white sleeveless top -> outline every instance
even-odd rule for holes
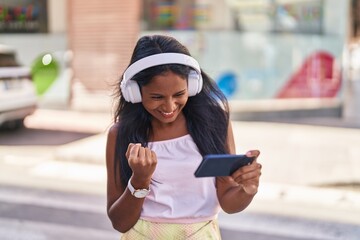
[[[150,186],[151,193],[145,198],[140,218],[153,222],[180,223],[193,223],[215,219],[220,210],[220,207],[217,198],[214,177],[199,178],[195,178],[194,173],[201,161],[202,157],[198,149],[191,136],[189,134],[184,136],[173,139],[148,143],[149,148],[156,153],[158,162]]]

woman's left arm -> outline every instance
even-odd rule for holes
[[[245,209],[251,202],[258,190],[260,176],[261,174],[261,164],[257,163],[257,159],[260,153],[258,150],[251,150],[245,154],[250,157],[255,157],[255,160],[249,165],[240,168],[236,171],[229,177],[216,177],[217,196],[220,204],[223,210],[228,213],[236,213],[241,211]],[[231,123],[229,123],[227,144],[230,154],[236,154],[235,143]]]

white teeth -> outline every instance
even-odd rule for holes
[[[165,115],[169,115],[173,114],[173,112],[167,113],[168,112],[163,112],[161,113]]]
[[[166,117],[173,115],[177,110],[177,108],[173,110],[174,111],[168,112],[160,111],[160,113]]]

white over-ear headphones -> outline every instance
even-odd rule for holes
[[[201,91],[203,84],[200,67],[197,61],[193,58],[187,55],[178,53],[160,53],[143,58],[130,65],[123,74],[123,78],[121,82],[121,91],[124,98],[127,102],[137,103],[142,101],[140,89],[138,83],[131,78],[135,75],[143,70],[154,66],[168,64],[179,64],[186,65],[192,68],[188,76],[188,90],[189,96],[193,96],[197,94]]]

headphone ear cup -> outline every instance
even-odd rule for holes
[[[126,87],[125,92],[124,90],[123,95],[126,101],[130,102],[135,103],[141,102],[142,100],[141,94],[139,86],[136,81],[130,80],[129,80]]]
[[[190,96],[194,96],[200,92],[202,88],[202,78],[200,74],[199,76],[199,73],[193,70],[191,70],[188,76],[188,95]]]

